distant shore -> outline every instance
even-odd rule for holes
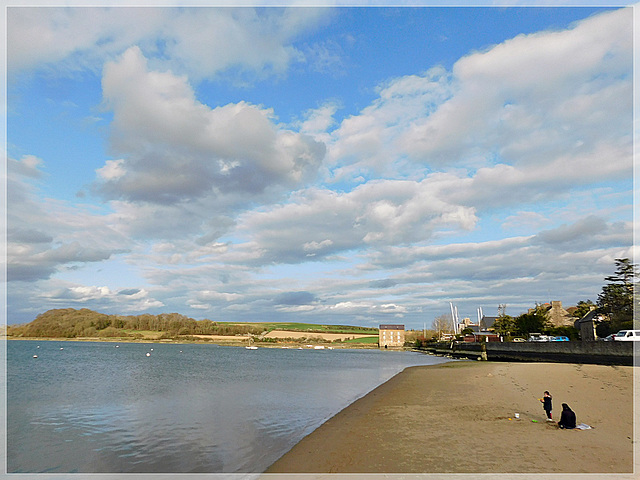
[[[134,343],[177,344],[198,344],[228,346],[249,346],[249,339],[245,337],[236,338],[229,336],[212,336],[202,336],[198,339],[169,339],[163,338],[91,337],[58,338],[40,337],[22,337],[0,336],[0,340],[33,341],[53,341],[86,342]],[[330,347],[336,349],[378,349],[377,344],[357,343],[326,343],[309,340],[303,343],[282,341],[276,342],[255,342],[254,345],[260,348],[293,348],[306,347],[306,345]]]
[[[636,478],[633,474],[634,367],[546,363],[505,363],[462,361],[433,366],[409,368],[345,409],[304,439],[267,470],[263,478],[290,478],[279,473],[416,473],[494,473],[531,474],[516,478],[545,478],[539,474],[580,473],[599,473],[598,480],[614,474],[617,480]],[[560,430],[555,423],[546,422],[540,399],[546,389],[553,395],[553,415],[556,420],[560,417],[561,403],[568,403],[576,413],[578,422],[594,427],[588,430]]]

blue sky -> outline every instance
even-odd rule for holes
[[[461,316],[475,317],[477,307],[492,315],[502,303],[515,316],[538,303],[561,300],[566,307],[587,299],[596,300],[605,276],[614,271],[614,258],[633,257],[632,7],[481,7],[185,8],[153,7],[7,8],[7,322],[22,323],[51,308],[89,308],[108,313],[133,314],[171,312],[222,321],[293,321],[374,326],[392,322],[419,329],[456,304]]]

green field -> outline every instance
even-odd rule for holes
[[[342,325],[325,325],[306,323],[284,322],[221,322],[209,320],[196,320],[177,313],[153,315],[147,314],[125,316],[112,314],[105,314],[86,309],[65,308],[49,310],[39,315],[30,324],[20,325],[13,325],[7,328],[7,335],[19,338],[37,337],[48,338],[115,338],[120,337],[165,340],[171,338],[184,338],[188,336],[199,335],[246,336],[250,335],[257,336],[273,330],[281,330],[314,334],[371,335],[378,335],[377,328]]]
[[[365,337],[354,339],[344,340],[343,343],[358,343],[373,344],[377,344],[380,337],[376,336],[374,337]]]
[[[229,322],[215,322],[218,324],[235,325],[260,326],[266,331],[278,330],[297,331],[324,333],[340,333],[363,334],[378,334],[378,329],[374,328],[339,325],[325,325],[302,323],[270,322],[233,323]],[[377,335],[376,340],[377,343]]]

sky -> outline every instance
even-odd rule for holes
[[[538,304],[560,299],[565,307],[597,297],[617,258],[633,258],[633,8],[583,6],[547,7],[219,7],[9,7],[6,11],[6,322],[25,323],[52,308],[89,308],[106,314],[178,313],[197,319],[251,322],[282,321],[373,326],[389,322],[420,330],[456,305],[460,316],[476,320],[477,309],[494,316],[502,303],[513,317]]]

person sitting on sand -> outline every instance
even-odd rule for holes
[[[551,415],[552,407],[552,397],[549,391],[545,391],[544,394],[543,398],[539,399],[543,404],[543,409],[545,410],[547,417],[547,421],[552,421],[552,413]]]
[[[563,429],[572,429],[576,427],[576,415],[566,403],[563,403],[562,406],[563,409],[561,413],[561,418],[559,422],[558,421],[558,426]]]

